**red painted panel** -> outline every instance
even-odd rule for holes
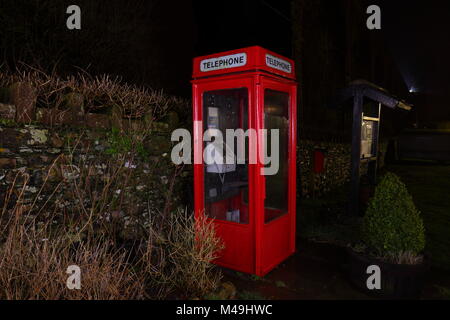
[[[218,236],[222,239],[225,246],[225,249],[218,253],[220,258],[215,261],[216,264],[239,271],[252,274],[254,271],[254,243],[253,234],[251,228],[234,223],[216,220],[215,222],[216,232]]]
[[[289,231],[290,227],[290,222],[289,215],[285,215],[263,226],[264,235],[262,239],[262,243],[263,253],[261,261],[261,267],[258,275],[264,276],[285,259],[292,254],[290,246],[291,235]]]

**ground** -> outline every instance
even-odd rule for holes
[[[297,244],[298,252],[264,278],[248,275],[224,269],[224,281],[232,282],[237,289],[237,299],[296,299],[305,300],[374,299],[358,291],[349,284],[341,267],[345,257],[344,245],[358,238],[358,219],[351,219],[345,213],[345,192],[337,191],[333,195],[320,199],[300,201],[299,210],[303,210],[304,214],[299,223],[300,236]],[[432,264],[422,296],[423,299],[450,299],[450,171],[450,165],[403,163],[399,165],[392,165],[388,169],[400,176],[407,186],[423,216],[427,232],[427,242],[426,253],[430,256]]]
[[[350,299],[363,300],[374,299],[374,298],[358,291],[348,281],[341,267],[345,254],[344,248],[328,244],[324,244],[300,241],[298,252],[266,276],[262,278],[224,269],[224,281],[233,283],[237,290],[236,298],[246,300],[346,300]],[[421,299],[450,299],[450,273],[434,269],[429,275]]]

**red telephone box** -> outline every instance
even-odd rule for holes
[[[194,201],[196,218],[205,215],[214,221],[217,233],[223,240],[225,246],[215,264],[242,272],[264,276],[288,257],[295,252],[296,208],[296,125],[297,88],[293,61],[258,46],[257,46],[195,58],[193,75],[194,165]],[[214,139],[205,139],[204,133],[210,130],[220,130],[223,134],[226,153],[245,151],[245,156],[233,163],[225,162],[219,165],[213,161],[206,161],[206,151]],[[245,143],[240,144],[225,140],[225,130],[235,130],[246,133]],[[271,162],[269,157],[277,153],[278,148],[278,167],[274,156]],[[267,134],[261,134],[266,130]]]

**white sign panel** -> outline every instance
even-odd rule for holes
[[[290,62],[289,64],[289,62],[271,55],[270,54],[266,54],[266,65],[272,68],[288,73],[292,73],[292,67]]]
[[[221,57],[203,60],[200,63],[200,68],[201,72],[207,72],[220,70],[225,69],[235,68],[245,66],[247,63],[247,57],[246,53],[242,53],[238,54]]]

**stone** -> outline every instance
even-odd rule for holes
[[[38,129],[34,127],[30,126],[27,128],[30,135],[30,139],[27,142],[28,145],[40,145],[45,144],[48,140],[48,130],[44,129]]]
[[[25,158],[21,157],[16,157],[16,161],[18,166],[26,166],[28,165],[28,161]]]
[[[36,121],[41,122],[43,122],[43,119],[45,115],[44,113],[49,109],[36,107],[35,113],[36,117]]]
[[[19,152],[22,153],[33,153],[33,150],[27,147],[20,147]]]
[[[116,220],[121,218],[125,217],[125,213],[123,211],[117,210],[112,212],[111,213],[111,217]]]
[[[61,180],[62,178],[61,170],[60,170],[55,166],[49,166],[49,168],[47,172],[49,181],[54,182]]]
[[[71,109],[67,110],[50,109],[38,108],[36,115],[36,120],[43,124],[51,126],[56,126],[66,124],[73,124],[78,125],[82,122]]]
[[[38,188],[33,186],[25,186],[25,191],[31,193],[36,193],[38,192]]]
[[[51,148],[47,150],[48,153],[53,154],[58,154],[62,152],[62,150],[58,148]]]
[[[4,87],[0,87],[0,102],[4,103],[8,103],[10,102],[11,90],[8,88]]]
[[[20,123],[30,123],[36,119],[35,111],[37,94],[35,89],[32,86],[25,82],[19,82],[11,85],[11,103],[16,106],[16,121]]]
[[[154,156],[158,156],[158,160],[161,155],[171,148],[171,144],[170,137],[155,135],[153,135],[150,140],[145,141],[144,145],[145,149],[149,152],[150,155]]]
[[[65,171],[67,170],[63,171],[63,175],[64,179],[66,179],[70,181],[71,181],[75,180],[79,178],[79,173],[74,171]]]
[[[143,130],[143,126],[144,124],[141,120],[137,119],[117,119],[116,117],[116,120],[112,122],[113,126],[118,129],[122,132],[139,131]]]
[[[12,158],[0,158],[0,168],[5,169],[12,169],[16,167],[16,159]]]
[[[44,181],[43,174],[42,170],[34,170],[30,178],[30,183],[31,183],[35,185],[41,185],[43,182]]]
[[[113,105],[113,106],[111,109],[111,123],[114,128],[123,129],[123,116],[122,109],[117,105]]]
[[[81,114],[81,115],[85,113],[84,104],[84,96],[81,94],[76,92],[72,92],[67,94],[63,97],[63,107],[66,109],[70,109],[75,111]]]
[[[168,179],[166,176],[161,176],[160,178],[161,182],[163,185],[167,185],[169,180]]]
[[[172,131],[176,129],[179,124],[179,117],[177,113],[172,111],[173,112],[169,112],[167,116],[165,117],[165,121],[167,124],[170,131]]]
[[[58,148],[59,148],[63,147],[64,143],[63,139],[61,139],[56,133],[52,135],[51,139],[50,139],[53,146],[53,147]]]
[[[12,184],[14,181],[16,177],[16,173],[11,170],[8,170],[6,173],[6,174],[5,178],[4,178],[7,184]]]
[[[165,133],[169,131],[169,125],[167,123],[161,122],[153,122],[152,125],[152,130],[156,132]]]
[[[111,126],[109,116],[105,114],[101,114],[87,113],[85,116],[85,123],[87,127],[99,129],[109,129]]]
[[[0,103],[0,118],[6,119],[10,119],[14,120],[16,115],[16,106],[11,104],[6,104]]]

